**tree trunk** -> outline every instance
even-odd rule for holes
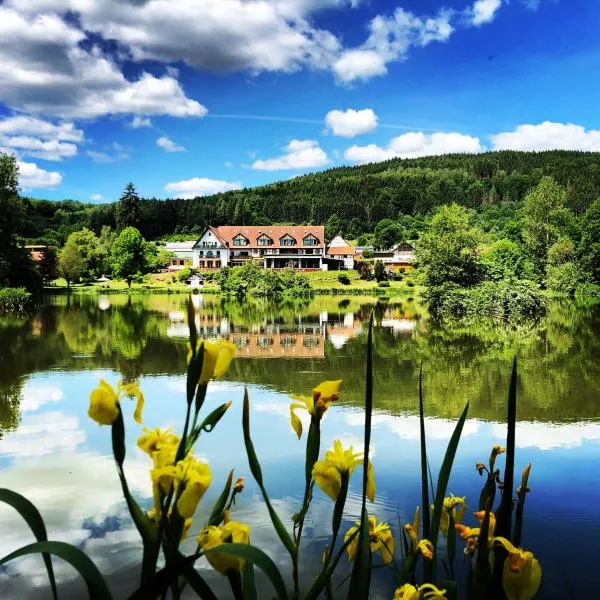
[[[131,288],[132,280],[133,279],[129,278],[127,280],[128,288]]]

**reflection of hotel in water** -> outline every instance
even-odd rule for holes
[[[316,314],[298,316],[292,323],[277,317],[265,317],[261,322],[250,325],[236,325],[227,317],[218,314],[200,312],[196,314],[196,326],[199,336],[208,339],[222,337],[234,343],[238,350],[237,357],[242,358],[302,358],[325,359],[325,340],[327,339],[335,349],[340,350],[348,341],[361,333],[364,327],[363,321],[359,319],[355,313],[333,313],[324,311]],[[390,310],[381,321],[379,326],[391,330],[396,335],[405,335],[411,333],[416,323],[410,319],[400,318]],[[184,312],[173,312],[169,314],[171,324],[167,333],[169,337],[187,337],[189,333]]]

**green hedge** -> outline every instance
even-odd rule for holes
[[[0,288],[0,311],[7,312],[22,312],[30,301],[31,295],[25,288]]]

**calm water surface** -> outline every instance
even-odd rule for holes
[[[191,532],[199,531],[231,468],[239,475],[249,475],[241,431],[241,403],[244,384],[248,384],[251,403],[251,427],[270,495],[284,521],[300,508],[305,443],[297,440],[289,425],[289,394],[307,393],[323,379],[343,378],[343,398],[327,413],[323,425],[323,449],[336,439],[362,446],[364,362],[368,314],[375,308],[375,407],[372,446],[379,495],[373,513],[392,523],[408,520],[420,500],[417,403],[418,364],[423,360],[428,442],[434,478],[456,419],[467,401],[471,404],[449,489],[475,507],[482,482],[474,468],[475,461],[486,461],[491,447],[505,439],[505,407],[512,356],[518,354],[520,372],[516,470],[533,463],[526,509],[524,545],[534,551],[543,565],[542,598],[584,597],[599,580],[597,545],[582,543],[600,536],[600,306],[556,302],[545,320],[512,329],[480,323],[469,327],[437,328],[414,301],[386,302],[363,298],[320,297],[305,305],[275,306],[258,302],[241,304],[212,297],[193,296],[198,310],[198,328],[206,337],[227,336],[240,350],[225,380],[210,384],[207,405],[214,406],[231,399],[235,403],[214,432],[202,438],[196,450],[212,464],[213,484],[202,504]],[[39,507],[52,537],[78,545],[94,559],[119,599],[134,590],[141,547],[121,497],[111,453],[109,432],[87,419],[88,395],[101,377],[114,384],[121,378],[138,378],[146,398],[145,426],[182,428],[185,414],[184,379],[187,328],[184,319],[185,297],[173,296],[50,297],[36,313],[26,318],[0,318],[0,485],[23,493]],[[39,557],[21,559],[0,570],[0,598],[48,598],[44,565]],[[234,510],[234,519],[251,523],[253,540],[286,569],[285,560],[255,485],[250,479]],[[318,492],[306,527],[305,578],[317,569],[330,526],[332,503]],[[144,504],[150,504],[149,459],[135,447],[141,429],[130,417],[134,406],[126,401],[128,435],[126,471],[132,489]],[[12,510],[0,506],[0,556],[30,541],[31,535]],[[56,568],[69,598],[87,597],[74,571],[57,561]],[[392,598],[394,585],[390,576],[379,575],[374,582],[373,598]],[[348,525],[359,514],[358,473],[346,507]],[[204,574],[218,587],[223,581],[207,569]]]

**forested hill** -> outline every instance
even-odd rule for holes
[[[455,202],[476,209],[502,202],[518,202],[545,175],[553,176],[567,190],[569,207],[576,213],[583,213],[600,194],[600,153],[553,151],[538,153],[505,151],[473,155],[449,155],[405,160],[397,159],[369,165],[337,168],[264,186],[188,200],[143,199],[140,231],[148,240],[176,232],[194,233],[207,224],[327,223],[328,219],[338,217],[344,234],[352,237],[372,230],[379,220],[407,215],[426,214],[440,204]],[[115,204],[92,205],[71,201],[55,202],[39,200],[26,200],[27,218],[23,236],[30,239],[61,244],[70,232],[85,226],[99,232],[103,225],[115,226]]]

